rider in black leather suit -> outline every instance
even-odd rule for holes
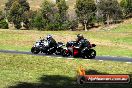
[[[54,38],[50,35],[49,34],[46,38],[49,44],[48,47],[50,49],[57,47],[57,43],[56,43],[55,39],[52,39]]]
[[[90,42],[86,39],[84,38],[82,34],[78,34],[77,37],[76,44],[77,42],[77,47],[82,50],[80,51],[83,53],[85,49],[86,47],[87,49],[90,44]]]

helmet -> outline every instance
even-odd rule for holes
[[[51,35],[47,35],[46,39],[47,37],[47,41],[48,40],[53,37]]]
[[[83,35],[82,34],[78,34],[77,37],[78,41],[79,40],[83,39]]]

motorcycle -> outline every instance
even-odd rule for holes
[[[71,42],[67,42],[66,46],[67,47],[63,49],[62,52],[62,56],[65,57],[71,56],[76,57],[80,57],[85,58],[92,59],[96,57],[96,51],[93,49],[91,49],[97,45],[93,44],[90,44],[86,47],[83,49],[83,53],[82,50],[78,47],[76,47],[77,45],[76,41],[69,41]]]
[[[63,49],[64,44],[62,42],[58,42],[56,46],[52,47],[48,47],[49,43],[47,40],[42,39],[38,41],[37,41],[31,49],[31,51],[33,54],[37,54],[41,52],[42,53],[49,54],[47,55],[55,53],[57,55],[61,55],[61,52]]]

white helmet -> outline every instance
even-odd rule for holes
[[[47,35],[46,39],[47,37],[47,40],[53,37],[51,35]]]

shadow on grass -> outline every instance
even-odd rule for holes
[[[67,76],[53,75],[43,75],[40,79],[39,77],[39,81],[38,83],[34,83],[20,82],[18,84],[14,86],[10,86],[7,88],[132,88],[132,83],[130,84],[90,84],[80,85],[76,83],[76,78],[66,77]],[[95,70],[89,70],[85,72],[88,74],[108,74],[106,73],[101,73]]]

